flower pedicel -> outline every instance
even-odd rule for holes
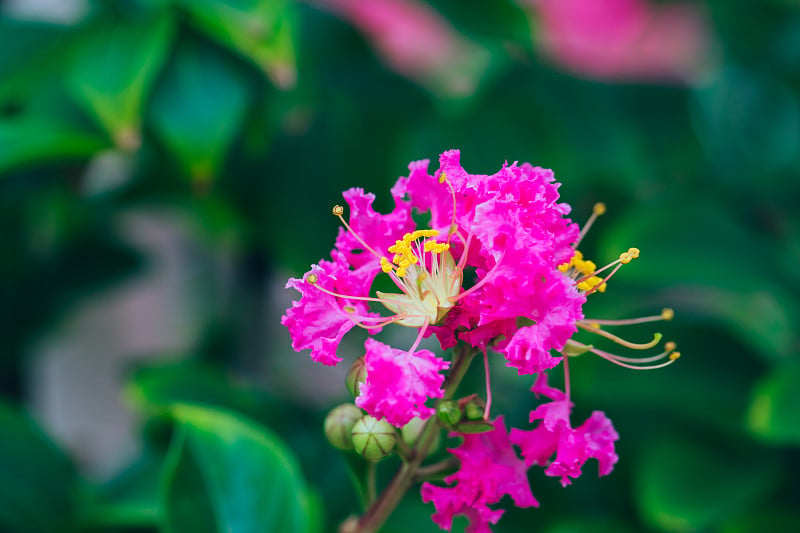
[[[666,343],[660,354],[642,358],[622,357],[571,339],[578,329],[605,337],[629,349],[646,350],[660,344],[660,333],[649,343],[631,343],[604,328],[672,318],[671,309],[653,317],[616,321],[585,318],[581,309],[589,294],[605,291],[609,278],[622,266],[640,255],[635,247],[600,269],[575,249],[604,206],[598,203],[582,230],[567,217],[571,207],[560,202],[552,171],[529,165],[506,164],[494,175],[470,175],[459,165],[460,151],[452,150],[440,155],[440,168],[430,176],[427,159],[409,164],[409,177],[400,177],[391,191],[395,208],[386,215],[372,210],[374,196],[356,188],[344,192],[350,219],[341,205],[332,209],[342,224],[329,260],[322,260],[300,279],[290,279],[286,285],[302,295],[281,319],[290,332],[294,350],[310,349],[313,360],[329,365],[338,364],[337,348],[345,333],[358,326],[373,336],[392,323],[418,330],[410,347],[391,347],[369,336],[358,372],[365,380],[358,384],[355,404],[373,417],[400,429],[414,419],[427,420],[415,443],[396,449],[405,462],[380,496],[368,497],[366,513],[342,526],[344,531],[374,531],[382,525],[404,494],[425,473],[454,466],[453,459],[440,465],[422,465],[442,426],[463,437],[463,443],[450,451],[460,468],[443,480],[451,487],[422,483],[422,500],[435,504],[434,522],[449,531],[454,515],[462,514],[470,518],[469,532],[488,531],[504,511],[490,508],[507,493],[519,507],[538,506],[527,481],[527,468],[537,464],[566,485],[581,474],[581,467],[590,457],[598,460],[600,476],[610,473],[618,458],[613,449],[618,436],[610,421],[598,410],[577,427],[572,427],[567,358],[589,352],[628,368],[659,368],[679,358],[673,343]],[[520,375],[538,374],[532,391],[551,399],[530,412],[533,429],[507,429],[502,416],[490,419],[491,391],[487,351],[498,352]],[[475,354],[482,352],[486,371],[486,401],[480,400],[482,419],[450,424],[462,416],[435,417],[436,404],[475,413],[467,398],[455,404],[456,389]],[[444,351],[454,347],[449,361],[418,347],[422,339],[435,333]],[[565,391],[548,386],[546,372],[564,361]],[[383,292],[369,290],[377,276],[387,276],[397,291]],[[411,212],[430,215],[428,227],[417,227]]]

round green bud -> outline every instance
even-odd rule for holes
[[[483,420],[484,414],[484,406],[475,401],[470,401],[465,404],[464,410],[467,420]]]
[[[354,397],[359,396],[361,383],[365,382],[367,373],[366,370],[365,358],[362,356],[355,360],[355,361],[348,371],[345,378],[345,383],[347,388]]]
[[[384,419],[378,420],[371,416],[367,415],[355,423],[352,429],[352,441],[355,452],[361,455],[367,460],[371,462],[376,462],[386,457],[392,453],[397,438],[395,428]]]
[[[452,426],[458,423],[462,417],[462,412],[457,402],[453,400],[446,400],[439,403],[436,409],[437,416],[445,425]]]
[[[427,421],[423,420],[418,417],[413,417],[406,425],[401,428],[401,437],[406,444],[410,447],[415,447],[416,442],[426,426]],[[429,455],[438,449],[441,443],[441,432],[437,429],[436,436],[427,453]]]
[[[335,447],[342,450],[348,450],[353,449],[352,430],[355,424],[364,416],[362,410],[353,404],[342,404],[330,411],[327,416],[324,422],[324,429],[327,440]]]

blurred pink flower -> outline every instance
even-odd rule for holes
[[[433,91],[455,96],[472,94],[488,64],[488,52],[456,31],[446,19],[426,3],[413,0],[307,0],[323,9],[338,15],[363,33],[377,53],[390,69],[417,82]]]
[[[565,69],[582,76],[604,80],[693,82],[708,63],[711,41],[705,13],[698,5],[686,3],[657,3],[647,0],[526,0],[538,20],[536,36],[541,53]]]

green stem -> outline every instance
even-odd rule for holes
[[[349,524],[353,529],[348,529],[348,533],[374,533],[382,526],[414,483],[418,471],[437,435],[441,427],[437,416],[433,416],[428,419],[407,460],[405,461],[382,493],[355,525]],[[462,344],[454,356],[453,364],[444,383],[445,390],[442,400],[452,399],[466,372],[474,356],[478,352]]]
[[[377,498],[376,477],[376,463],[370,462],[368,466],[367,475],[367,501],[370,506],[374,504]]]

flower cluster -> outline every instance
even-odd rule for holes
[[[502,416],[490,421],[491,390],[487,364],[487,398],[481,423],[485,432],[463,435],[463,444],[449,451],[461,463],[458,471],[444,479],[448,487],[422,484],[422,497],[437,508],[432,520],[449,530],[454,515],[465,514],[471,523],[469,531],[487,531],[503,512],[489,507],[508,493],[519,507],[538,505],[527,482],[527,469],[533,465],[546,466],[545,473],[568,485],[589,458],[597,459],[601,476],[609,473],[617,460],[613,445],[619,436],[603,413],[596,412],[580,426],[572,427],[567,368],[564,392],[547,385],[547,372],[567,357],[590,351],[615,363],[631,367],[677,357],[673,344],[657,356],[637,360],[608,353],[571,339],[579,328],[635,349],[649,349],[659,342],[660,335],[646,345],[627,342],[602,327],[663,319],[666,315],[623,321],[586,320],[581,308],[589,294],[606,289],[606,282],[620,266],[639,256],[633,247],[610,264],[598,269],[575,249],[603,207],[600,203],[582,230],[567,217],[571,208],[560,201],[552,171],[526,164],[506,164],[494,175],[470,175],[460,166],[460,153],[455,149],[440,155],[439,169],[429,175],[427,160],[411,163],[408,177],[400,177],[391,191],[395,207],[386,215],[372,209],[374,196],[354,187],[343,194],[350,211],[346,221],[342,205],[332,209],[342,224],[329,260],[322,260],[300,279],[290,279],[286,286],[302,294],[281,320],[290,332],[294,350],[310,349],[313,360],[332,366],[342,360],[336,350],[345,333],[358,326],[373,336],[390,323],[417,329],[417,337],[409,348],[397,349],[368,336],[362,365],[367,374],[354,403],[374,418],[400,428],[414,419],[429,419],[434,413],[432,401],[452,398],[460,378],[454,377],[463,362],[456,354],[450,362],[418,347],[422,339],[435,333],[444,351],[458,345],[487,355],[488,350],[499,353],[520,374],[538,374],[532,391],[551,400],[531,411],[532,430],[506,429]],[[370,291],[377,276],[387,276],[398,292]],[[424,214],[430,223],[418,228],[413,214]]]

